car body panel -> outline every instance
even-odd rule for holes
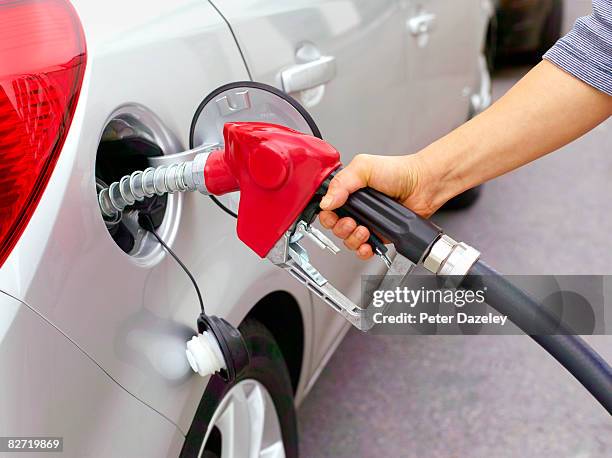
[[[0,429],[4,436],[51,436],[63,438],[63,455],[73,457],[102,456],[178,456],[183,443],[183,435],[174,424],[135,398],[105,374],[99,366],[72,342],[25,304],[0,292],[0,365],[3,369],[2,386],[0,393]],[[11,367],[10,377],[3,371]],[[25,456],[22,452],[14,456]]]
[[[470,97],[480,91],[480,78],[477,72],[479,58],[483,49],[487,25],[493,9],[488,2],[473,1],[449,2],[445,0],[403,0],[402,5],[402,13],[406,24],[405,47],[408,85],[408,92],[401,98],[411,101],[405,106],[410,115],[407,123],[411,140],[409,147],[411,151],[417,151],[442,136],[469,118]],[[410,27],[410,22],[428,16],[432,18],[427,32],[414,34]]]
[[[139,3],[139,7],[111,1],[103,9],[89,2],[75,2],[88,41],[88,63],[81,95],[70,131],[52,177],[24,234],[0,271],[0,289],[28,303],[88,352],[112,377],[133,394],[180,425],[183,432],[188,428],[205,386],[205,380],[193,375],[184,356],[184,344],[194,333],[199,308],[191,283],[175,262],[160,249],[141,259],[134,259],[120,250],[109,236],[97,206],[94,177],[94,166],[98,142],[108,118],[117,108],[127,103],[144,108],[158,116],[181,149],[187,145],[191,119],[201,99],[220,84],[249,78],[237,48],[224,21],[207,2],[196,1]],[[272,290],[290,290],[302,306],[302,314],[309,321],[310,297],[287,275],[255,256],[235,238],[235,222],[200,195],[174,196],[176,224],[162,226],[162,234],[196,276],[204,293],[208,312],[222,316],[237,325],[257,300]]]
[[[146,122],[151,122],[169,154],[188,147],[190,123],[200,101],[219,85],[250,78],[279,86],[278,71],[295,64],[295,46],[307,39],[337,59],[337,75],[318,102],[308,108],[327,139],[341,151],[345,162],[359,152],[393,151],[399,154],[414,151],[420,140],[438,135],[441,129],[415,120],[431,105],[431,111],[441,110],[435,84],[418,83],[438,67],[427,67],[429,53],[413,53],[406,25],[406,5],[399,0],[349,1],[244,2],[241,9],[233,0],[215,1],[215,5],[228,17],[238,40],[213,5],[203,0],[104,2],[73,1],[87,38],[88,62],[79,101],[64,147],[42,198],[19,241],[0,271],[0,296],[8,305],[0,325],[6,328],[0,346],[4,370],[39,365],[41,360],[58,361],[64,353],[75,362],[50,369],[48,380],[13,374],[0,380],[0,397],[12,400],[3,406],[4,425],[38,387],[51,380],[67,406],[64,419],[50,390],[35,398],[48,413],[36,424],[34,404],[28,404],[23,422],[14,422],[15,433],[38,432],[55,423],[54,434],[72,435],[73,419],[81,415],[83,424],[73,430],[83,437],[74,444],[90,444],[93,455],[122,456],[109,442],[115,437],[131,451],[131,432],[152,447],[158,443],[158,455],[174,454],[181,434],[187,432],[207,381],[191,373],[184,352],[185,342],[193,335],[199,308],[193,288],[182,269],[159,247],[141,257],[128,256],[112,240],[101,217],[96,198],[94,169],[97,149],[105,125],[118,110],[129,110]],[[304,324],[304,359],[295,402],[300,402],[347,329],[349,324],[285,273],[253,253],[235,237],[235,222],[208,200],[197,195],[171,195],[161,233],[198,280],[208,312],[238,325],[262,297],[276,291],[287,291],[298,303]],[[385,266],[377,259],[363,264],[345,249],[334,258],[308,244],[314,264],[353,300],[360,299],[362,273],[381,273]],[[465,81],[476,81],[477,67],[470,68],[471,56],[452,74],[452,91],[444,89],[445,129],[464,121],[469,99],[461,90]],[[452,38],[453,30],[441,30],[440,42],[431,40],[430,54]],[[474,31],[461,55],[473,52],[481,29]],[[278,44],[278,56],[260,56],[270,40]],[[37,344],[24,354],[18,353],[23,338]],[[243,45],[254,35],[260,41],[253,52]],[[62,378],[71,373],[84,386],[80,389]],[[447,7],[438,14],[452,14]],[[240,22],[249,26],[241,33]],[[419,89],[428,95],[419,99]]]

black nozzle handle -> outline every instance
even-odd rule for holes
[[[350,195],[345,205],[341,207],[341,212],[356,219],[359,223],[374,231],[384,238],[392,242],[399,253],[415,264],[420,263],[428,253],[431,246],[443,231],[431,222],[421,217],[391,198],[371,188],[363,188]]]

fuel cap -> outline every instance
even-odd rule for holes
[[[223,129],[226,122],[265,122],[284,126],[306,134],[322,138],[321,134],[313,119],[303,107],[293,98],[279,89],[266,84],[249,81],[242,81],[224,85],[211,92],[201,103],[195,113],[190,130],[190,148],[201,146],[207,146],[211,148],[220,148],[224,146]],[[239,200],[239,192],[220,197],[210,197],[236,217]]]

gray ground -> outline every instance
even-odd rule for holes
[[[578,457],[612,457],[612,420],[582,387],[527,336],[372,336],[350,331],[299,411],[302,456],[307,457],[495,457],[499,456]],[[462,213],[440,215],[435,219],[449,233],[481,249],[489,263],[505,273],[612,274],[612,119],[593,132],[553,155],[485,185],[481,199],[473,208]],[[497,96],[505,92],[525,69],[506,71],[496,78],[494,89]],[[612,336],[588,337],[589,342],[612,362]]]

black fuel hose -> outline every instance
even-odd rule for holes
[[[479,290],[486,287],[487,303],[527,333],[562,365],[598,400],[608,413],[612,415],[612,368],[581,338],[571,333],[554,315],[523,291],[515,286],[482,261],[478,261],[472,267],[461,285],[466,289]]]
[[[612,369],[586,342],[561,323],[553,314],[524,292],[509,282],[501,275],[481,261],[477,261],[471,268],[461,284],[465,289],[480,290],[486,286],[486,298],[489,305],[504,315],[539,344],[570,372],[601,404],[612,416]],[[341,209],[343,214],[353,217],[361,224],[375,230],[383,237],[393,242],[397,252],[416,264],[422,261],[442,232],[438,227],[428,220],[422,218],[386,195],[369,188],[364,188],[350,195],[346,203]],[[329,181],[323,184],[322,189],[326,191]]]

